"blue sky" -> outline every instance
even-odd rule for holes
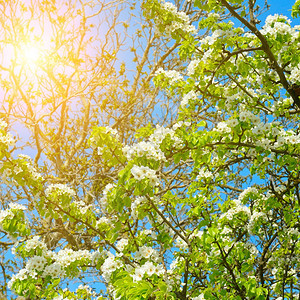
[[[290,19],[292,20],[293,25],[299,24],[299,18],[297,19],[292,19],[291,16],[291,9],[292,7],[295,2],[295,0],[268,0],[268,4],[270,5],[270,9],[259,18],[263,21],[263,24],[266,17],[271,14],[281,14],[285,15]]]

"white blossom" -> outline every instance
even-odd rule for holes
[[[42,256],[34,256],[30,258],[26,265],[26,268],[29,272],[34,271],[40,272],[43,271],[44,267],[47,262],[46,258]]]
[[[166,160],[164,153],[160,149],[158,144],[151,142],[153,141],[149,142],[142,141],[131,146],[124,146],[123,148],[123,152],[126,156],[128,160],[131,160],[134,156],[139,157],[145,156],[149,159],[164,161]]]
[[[24,249],[29,252],[29,251],[33,250],[37,248],[44,250],[45,253],[47,251],[47,247],[45,243],[44,242],[39,240],[39,236],[34,236],[34,237],[26,242]]]
[[[42,277],[50,276],[52,278],[59,278],[65,275],[65,272],[60,264],[56,262],[46,266],[43,272]]]
[[[56,192],[58,196],[59,195],[66,195],[70,197],[72,197],[76,196],[76,194],[74,190],[69,187],[65,184],[52,184],[48,186],[48,187],[45,191],[46,196],[49,197],[52,193]]]
[[[196,69],[200,62],[200,59],[194,59],[193,61],[192,59],[187,68],[187,75],[189,76],[193,76],[195,73]]]
[[[181,74],[178,71],[174,70],[167,70],[167,71],[161,68],[160,68],[155,72],[155,76],[162,74],[167,78],[170,80],[170,84],[172,84],[178,81],[184,80]]]
[[[136,179],[139,181],[140,181],[146,178],[149,179],[150,183],[152,186],[159,185],[159,181],[155,173],[156,173],[156,171],[146,166],[140,166],[134,165],[131,170],[131,172],[135,179]]]

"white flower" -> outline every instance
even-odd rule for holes
[[[116,246],[118,249],[118,250],[122,252],[128,243],[128,240],[123,238],[121,239],[117,242]]]
[[[189,103],[189,101],[194,100],[196,100],[198,96],[198,94],[196,92],[192,91],[189,92],[183,96],[183,98],[180,105],[182,108],[186,107]]]
[[[192,297],[191,300],[205,300],[204,294],[201,294],[196,297]]]
[[[54,264],[48,265],[46,266],[44,270],[42,275],[43,277],[50,276],[53,278],[58,278],[62,277],[65,273],[61,265],[57,263],[52,263]]]
[[[231,128],[228,126],[226,122],[220,122],[217,124],[217,128],[214,128],[214,130],[219,132],[222,133],[229,133],[231,132]]]
[[[108,133],[112,135],[117,139],[119,140],[120,138],[117,130],[110,127],[105,127],[106,131],[105,131],[108,135]]]
[[[252,134],[258,135],[262,134],[264,131],[264,127],[263,123],[259,123],[258,125],[254,127],[252,131],[254,133]]]
[[[139,157],[146,156],[146,158],[151,159],[165,161],[166,159],[164,154],[159,147],[160,146],[152,141],[147,142],[143,141],[130,146],[127,146],[127,145],[123,147],[123,152],[126,156],[128,160],[130,160],[135,156]]]
[[[76,206],[78,210],[81,214],[85,214],[90,210],[96,211],[95,210],[92,204],[86,205],[86,203],[84,201],[80,200],[78,201],[73,201],[74,205]]]
[[[132,275],[134,282],[142,280],[145,275],[151,276],[154,274],[158,275],[158,276],[164,273],[164,270],[162,266],[153,264],[154,263],[150,261],[146,261],[143,265],[138,267],[135,269],[135,273]]]
[[[166,70],[168,71],[161,69],[163,68],[159,68],[156,72],[155,75],[163,74],[164,76],[170,80],[170,84],[172,84],[178,81],[184,80],[181,74],[178,71],[174,70]]]
[[[46,196],[48,197],[54,192],[58,193],[56,194],[59,195],[66,195],[70,197],[72,197],[76,196],[76,194],[74,190],[69,187],[65,184],[52,184],[48,186],[48,187],[45,191]]]
[[[103,278],[108,282],[110,281],[111,274],[116,270],[120,268],[123,265],[120,260],[110,253],[108,257],[105,260],[101,268]]]
[[[152,255],[156,256],[156,252],[153,248],[146,246],[142,246],[142,248],[141,246],[137,252],[136,251],[135,259],[140,260],[142,258],[144,258],[149,259]]]
[[[170,138],[173,142],[175,147],[178,148],[182,148],[183,146],[183,141],[175,135],[175,130],[173,129],[167,128],[157,125],[155,130],[151,136],[149,137],[149,141],[150,141],[158,145],[160,145],[167,136],[171,137]]]
[[[131,213],[133,218],[136,219],[138,218],[138,208],[142,203],[146,201],[146,197],[136,197],[135,202],[134,200],[131,204]]]
[[[47,247],[45,243],[39,240],[39,236],[34,236],[32,239],[27,241],[25,245],[24,249],[29,252],[30,251],[37,248],[41,249],[45,251],[47,251]]]
[[[227,120],[226,122],[228,126],[232,128],[236,126],[237,124],[238,126],[238,122],[239,123],[237,119],[229,119],[231,120]]]
[[[111,224],[111,219],[107,219],[109,218],[102,216],[104,217],[101,217],[98,221],[97,219],[96,226],[96,227],[100,226],[102,224]]]
[[[136,268],[135,270],[135,274],[133,275],[131,275],[133,279],[134,283],[135,282],[142,280],[145,273],[145,270],[142,268]]]
[[[5,210],[1,210],[0,213],[0,226],[1,228],[1,223],[6,219],[13,219],[14,215],[13,211],[11,209],[7,209]]]
[[[249,222],[247,228],[248,231],[251,235],[252,233],[252,231],[255,225],[255,221],[256,223],[259,218],[264,218],[262,219],[267,220],[267,217],[265,213],[261,212],[254,211],[249,220]]]
[[[103,197],[102,195],[100,202],[103,209],[104,207],[104,210],[107,205],[107,198],[108,194],[115,186],[115,184],[110,183],[108,184],[104,187],[102,194],[103,192]]]
[[[7,123],[5,121],[1,120],[0,121],[0,128],[2,129],[7,127]]]
[[[64,249],[60,250],[56,253],[54,253],[53,258],[54,259],[56,263],[60,264],[62,267],[66,267],[70,265],[73,262],[83,260],[91,260],[92,258],[92,254],[87,250],[81,250],[75,251],[71,249]]]
[[[26,265],[26,268],[29,272],[34,271],[40,272],[44,269],[46,262],[47,264],[47,259],[45,257],[41,256],[32,256],[34,257],[30,258]]]
[[[200,169],[198,174],[196,178],[196,180],[200,181],[200,180],[204,178],[206,179],[210,178],[209,179],[213,178],[213,173],[211,171],[207,170],[206,171],[204,166],[202,169]]]
[[[87,285],[79,285],[77,289],[76,288],[76,292],[81,291],[79,290],[84,290],[88,296],[94,296],[95,298],[96,294],[92,289],[92,288]]]
[[[239,195],[238,200],[241,201],[247,196],[252,193],[253,194],[257,194],[258,192],[258,190],[254,187],[249,187],[247,188]]]
[[[28,275],[28,270],[26,269],[22,269],[15,275],[13,274],[11,279],[8,283],[8,288],[10,288],[11,289],[13,284],[16,280],[20,280],[22,281],[27,279]]]
[[[177,237],[175,241],[175,246],[181,249],[187,249],[188,247],[187,243],[180,237]]]
[[[187,75],[190,76],[194,75],[195,73],[195,71],[200,62],[200,59],[195,59],[193,60],[189,63],[189,64],[187,68]]]
[[[168,11],[172,13],[173,14],[177,14],[177,8],[174,4],[170,2],[167,2],[163,4],[163,8]]]
[[[270,15],[266,18],[266,22],[261,31],[261,33],[265,35],[268,34],[275,37],[276,38],[279,34],[282,35],[286,35],[288,34],[292,36],[292,41],[297,35],[295,28],[291,28],[290,24],[291,22],[286,16],[275,14],[274,16]]]
[[[143,268],[148,275],[150,276],[154,274],[156,270],[156,268],[154,264],[152,262],[148,261],[143,265]]]
[[[168,35],[169,34],[179,29],[184,30],[182,31],[193,33],[191,34],[196,34],[197,32],[196,28],[192,25],[191,26],[190,21],[188,15],[184,12],[182,11],[178,12],[176,7],[173,3],[167,2],[162,4],[162,8],[166,10],[172,14],[176,18],[180,20],[174,21],[173,20],[171,25],[166,26],[165,31]],[[160,19],[156,21],[160,22]]]
[[[0,143],[1,143],[7,146],[12,146],[16,143],[15,142],[10,133],[6,133],[4,134],[0,132]]]
[[[233,201],[234,207],[230,209],[225,213],[220,216],[220,219],[227,218],[228,220],[232,220],[236,214],[242,213],[246,215],[249,219],[251,216],[251,212],[249,207],[242,205],[240,201],[239,200],[235,200]]]
[[[143,180],[145,178],[149,179],[150,183],[152,186],[157,185],[159,185],[159,181],[155,173],[156,173],[155,170],[153,170],[146,166],[140,166],[134,165],[131,170],[131,172],[135,179],[136,179],[139,181]]]

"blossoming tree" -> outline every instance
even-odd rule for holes
[[[106,52],[108,41],[119,38],[115,16],[111,25],[116,36],[107,35],[100,52],[94,55],[86,51],[95,32],[83,30],[85,22],[113,7],[114,3],[91,7],[91,2],[69,5],[67,12],[74,12],[68,17],[51,2],[44,1],[49,7],[38,6],[42,15],[54,26],[62,26],[53,42],[57,48],[48,54],[48,59],[27,69],[12,55],[12,66],[1,65],[1,80],[4,90],[3,118],[0,138],[3,209],[0,214],[1,237],[0,247],[7,252],[2,263],[2,294],[9,298],[8,289],[23,299],[300,299],[299,181],[300,165],[299,101],[300,71],[300,26],[292,26],[289,18],[278,14],[267,17],[264,24],[260,24],[260,9],[254,0],[199,0],[173,3],[156,0],[145,0],[142,4],[144,31],[146,23],[156,27],[147,31],[148,43],[141,57],[138,48],[131,49],[139,66],[132,79],[117,77],[113,62],[118,59],[118,49],[111,48],[111,54]],[[31,129],[35,152],[34,162],[24,154],[17,156],[18,141],[8,131],[17,128],[10,122],[20,120]],[[29,13],[34,17],[36,12],[33,8],[16,4],[0,11],[6,16]],[[156,99],[167,99],[165,118],[153,118],[158,109]],[[77,32],[69,27],[71,17],[78,17],[80,25]],[[300,12],[298,0],[292,8],[292,16],[297,17]],[[70,43],[59,35],[74,33]],[[127,72],[122,63],[119,69],[120,76]],[[147,32],[139,31],[137,37]],[[80,36],[83,31],[88,37]],[[22,100],[26,108],[20,106]]]

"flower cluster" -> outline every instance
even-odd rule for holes
[[[159,185],[159,180],[156,175],[156,171],[146,166],[140,166],[134,165],[131,170],[132,175],[133,175],[136,180],[140,181],[146,178],[149,180],[150,184],[150,185],[155,186]]]
[[[52,184],[48,186],[48,187],[45,191],[46,196],[48,197],[52,195],[54,193],[59,196],[64,195],[70,197],[75,197],[76,195],[75,191],[69,187],[65,184]]]
[[[107,205],[107,199],[109,192],[117,185],[111,183],[107,184],[103,190],[103,196],[101,198],[101,206],[104,210]]]
[[[163,274],[164,274],[164,270],[161,264],[154,264],[154,263],[150,261],[146,261],[144,264],[136,268],[134,274],[131,275],[135,283],[136,282],[142,280],[146,275],[149,277],[155,274],[159,276]]]
[[[195,27],[195,26],[190,24],[190,21],[188,16],[185,12],[181,11],[179,12],[174,4],[170,2],[165,2],[167,3],[163,3],[162,8],[166,11],[172,14],[175,18],[176,19],[171,22],[171,24],[166,26],[165,31],[168,34],[175,32],[179,29],[187,33],[197,34],[197,31]]]
[[[166,137],[168,137],[173,141],[174,147],[179,148],[183,147],[183,142],[180,138],[176,136],[175,131],[184,125],[186,126],[190,126],[190,122],[179,121],[179,122],[174,124],[172,129],[164,127],[157,125],[155,130],[149,137],[149,141],[144,141],[130,145],[132,146],[125,145],[122,150],[127,159],[127,160],[131,160],[135,157],[139,158],[141,157],[145,157],[148,159],[153,159],[157,161],[167,161],[164,152],[160,148],[161,144]]]
[[[96,293],[94,292],[90,286],[86,285],[79,285],[77,289],[76,288],[76,293],[85,292],[82,294],[86,297],[96,297]]]
[[[247,226],[247,231],[248,229],[249,234],[254,234],[253,231],[253,229],[259,218],[261,218],[263,220],[267,220],[267,217],[265,213],[263,212],[254,211],[251,216],[249,220],[249,222]]]
[[[36,168],[32,166],[32,161],[31,157],[28,156],[23,154],[19,154],[18,157],[26,161],[25,165],[26,165],[27,170],[31,176],[32,179],[36,181],[41,180],[43,180],[43,178],[41,174],[37,172]],[[22,168],[16,166],[14,169],[14,173],[17,174],[16,168],[18,168],[18,171],[21,172],[22,170]]]
[[[200,62],[200,59],[196,58],[198,59],[195,59],[191,60],[187,68],[187,74],[188,76],[192,76],[194,75],[197,68]]]
[[[149,138],[150,141],[156,144],[161,144],[168,135],[173,142],[174,144],[174,147],[178,148],[182,148],[183,146],[183,142],[180,138],[175,135],[175,130],[157,125],[155,130],[151,136]]]
[[[300,65],[299,63],[296,67],[292,68],[291,73],[289,78],[291,82],[295,84],[299,84],[300,82]]]
[[[167,79],[169,80],[169,82],[171,85],[179,81],[182,81],[183,79],[183,77],[178,71],[174,70],[165,70],[162,68],[160,68],[155,72],[155,76],[162,75]]]
[[[201,180],[204,178],[205,179],[209,179],[213,178],[213,173],[210,171],[205,169],[205,167],[204,167],[200,169],[198,174],[196,178],[196,180],[200,181]]]
[[[99,218],[96,222],[96,226],[97,228],[101,228],[102,225],[111,225],[112,221],[112,220],[106,217],[103,217]]]
[[[23,281],[27,280],[28,276],[28,270],[26,269],[21,269],[17,274],[13,274],[11,279],[8,283],[8,286],[11,290],[13,286],[13,284],[17,281]]]
[[[68,266],[73,262],[83,260],[87,261],[91,261],[92,257],[92,253],[87,250],[81,250],[75,251],[71,249],[63,249],[61,250],[60,250],[56,253],[54,252],[53,251],[51,256],[54,261],[59,264],[63,267],[67,267]]]
[[[34,271],[39,272],[43,271],[47,262],[47,259],[45,257],[41,256],[32,256],[27,263],[25,268],[26,268],[29,273],[33,272]]]
[[[192,90],[193,91],[191,91],[184,95],[180,104],[181,107],[184,108],[189,105],[190,101],[197,100],[199,93],[196,93],[196,92]]]
[[[85,267],[92,262],[95,263],[95,259],[98,259],[102,255],[98,252],[92,253],[87,250],[81,250],[75,251],[71,249],[62,249],[57,252],[51,251],[48,250],[44,242],[40,241],[38,236],[34,236],[31,240],[28,240],[24,246],[18,246],[18,250],[23,255],[30,257],[26,264],[25,268],[21,269],[17,274],[13,275],[8,285],[10,288],[15,289],[20,281],[31,282],[40,278],[46,278],[47,282],[51,282],[52,279],[64,277],[72,277],[78,275],[81,266]]]
[[[127,145],[123,147],[123,152],[127,158],[127,160],[131,160],[134,156],[139,157],[145,156],[146,158],[161,161],[165,161],[166,159],[164,154],[156,143],[150,142],[146,142],[142,141],[144,142],[137,143],[131,146],[127,146]]]
[[[59,278],[64,276],[65,274],[65,272],[60,264],[56,262],[46,266],[43,272],[42,277],[50,276],[52,278]]]
[[[123,238],[119,240],[116,245],[117,249],[122,252],[124,249],[128,244],[128,240],[124,238]]]
[[[184,126],[188,127],[191,126],[191,122],[187,121],[183,122],[184,121],[180,121],[176,122],[175,124],[173,124],[172,128],[175,132],[178,128],[180,128]]]
[[[80,201],[73,201],[73,203],[76,207],[80,213],[84,215],[85,214],[90,210],[91,210],[98,211],[96,210],[95,210],[93,205],[92,204],[88,204],[88,205],[82,200],[78,200]]]
[[[231,220],[238,214],[242,213],[245,214],[249,219],[251,216],[251,212],[249,207],[242,205],[240,201],[239,200],[235,200],[233,201],[234,207],[230,209],[220,217],[221,219],[225,218],[229,220]]]
[[[24,248],[25,252],[26,253],[28,254],[32,252],[32,250],[40,250],[44,253],[48,252],[47,251],[47,247],[46,245],[42,240],[41,242],[39,236],[34,236],[33,238],[27,241]]]
[[[15,142],[10,133],[5,133],[7,134],[0,133],[0,143],[7,146],[7,147],[12,146],[16,143]]]
[[[294,37],[294,39],[298,37],[300,33],[296,31],[294,27],[293,29],[290,25],[291,21],[285,16],[276,14],[274,16],[270,15],[266,18],[265,24],[260,32],[265,35],[270,35],[275,37],[275,38],[279,35],[286,35],[288,34]]]
[[[14,217],[14,213],[11,209],[7,209],[5,210],[1,210],[0,213],[0,228],[2,228],[1,224],[4,220],[8,218],[8,219],[12,219]]]
[[[107,126],[106,128],[105,126],[106,131],[105,129],[105,133],[113,135],[115,138],[119,140],[120,138],[119,134],[117,130]]]
[[[134,219],[137,219],[138,217],[138,208],[142,203],[146,201],[146,197],[140,196],[138,196],[133,202],[132,200],[131,207],[131,214]]]
[[[108,256],[101,267],[102,275],[106,282],[109,282],[111,277],[112,273],[118,269],[122,268],[123,266],[123,264],[121,260],[117,257],[110,253],[108,253]]]
[[[224,38],[232,37],[234,34],[235,33],[231,30],[226,30],[218,29],[214,31],[212,35],[208,36],[207,36],[201,40],[201,44],[204,45],[210,45],[210,46],[214,44],[219,38],[221,38],[226,39]],[[228,24],[232,24],[232,21],[231,23]],[[240,29],[241,31],[241,28]]]
[[[24,215],[23,211],[26,210],[26,207],[20,204],[16,203],[9,203],[9,208],[8,208],[4,210],[0,210],[0,229],[1,229],[9,233],[9,234],[12,238],[16,236],[17,233],[22,235],[22,223],[24,223]],[[11,223],[14,224],[13,220],[18,220],[14,227],[9,226]]]
[[[238,198],[238,200],[242,202],[246,197],[252,194],[257,194],[258,192],[257,188],[253,187],[249,187],[247,188],[241,193],[240,194]]]
[[[7,126],[7,123],[5,121],[1,120],[0,121],[0,144],[5,145],[7,147],[12,146],[16,143],[15,142],[11,134],[4,131],[4,130]]]
[[[138,260],[140,260],[144,258],[146,259],[150,259],[150,258],[154,261],[158,261],[159,259],[159,255],[157,251],[151,247],[145,246],[141,246],[138,250],[135,255],[135,259]]]
[[[226,122],[222,121],[224,122],[220,122],[218,123],[216,128],[213,129],[218,132],[225,134],[223,133],[230,133],[231,131],[231,129]]]

